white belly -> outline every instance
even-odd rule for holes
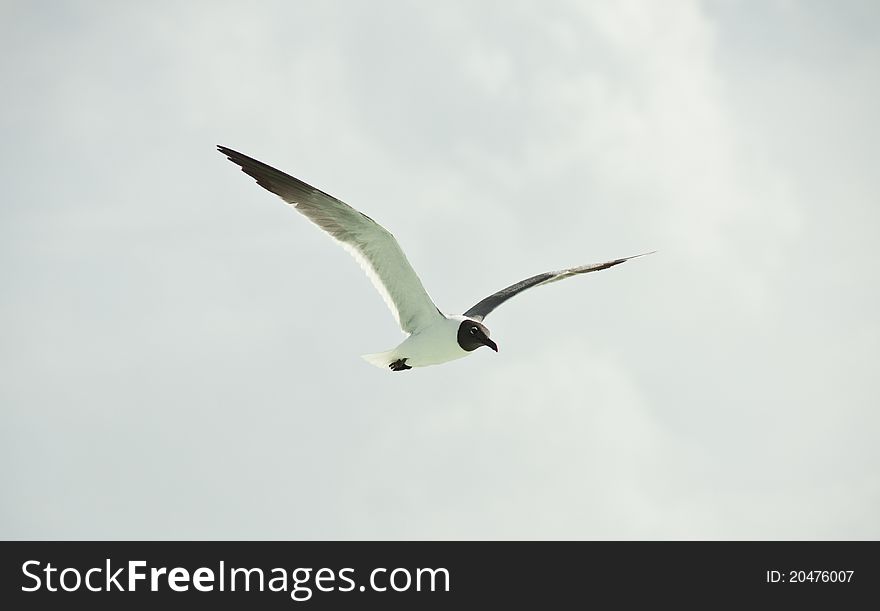
[[[386,367],[391,363],[400,359],[406,359],[406,365],[413,367],[421,367],[434,365],[458,359],[467,356],[472,353],[461,348],[458,343],[458,329],[465,316],[455,316],[440,320],[432,326],[411,335],[398,346],[386,352],[367,355],[362,357],[369,362],[380,367]]]
[[[462,349],[459,345],[457,339],[458,329],[462,321],[453,319],[440,320],[434,325],[410,336],[394,350],[398,358],[406,358],[406,364],[412,367],[421,367],[443,363],[467,356],[472,353]]]

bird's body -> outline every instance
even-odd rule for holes
[[[421,367],[439,364],[459,359],[472,354],[474,350],[467,351],[458,343],[458,332],[464,321],[477,322],[460,315],[454,316],[444,316],[429,326],[411,334],[398,346],[386,352],[364,355],[363,358],[372,364],[382,367],[387,367],[396,362],[402,361],[402,365],[409,367]]]
[[[386,352],[364,355],[365,360],[375,365],[395,371],[440,364],[467,356],[481,346],[486,346],[497,352],[498,348],[482,321],[492,311],[507,300],[527,289],[581,274],[605,269],[641,255],[535,275],[505,288],[480,301],[462,315],[448,316],[441,312],[430,298],[393,235],[372,219],[332,196],[270,166],[220,145],[219,150],[266,189],[282,198],[336,240],[354,256],[382,296],[403,330],[408,336],[400,345]]]

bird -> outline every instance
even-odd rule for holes
[[[504,302],[530,288],[541,286],[575,276],[606,269],[636,258],[655,253],[653,251],[607,261],[537,274],[506,287],[486,297],[460,315],[445,315],[434,303],[392,233],[366,215],[338,199],[292,176],[253,158],[219,144],[217,149],[262,187],[285,201],[337,241],[357,260],[391,311],[401,329],[407,336],[398,346],[386,351],[361,356],[368,363],[397,372],[445,363],[473,354],[478,348],[487,347],[497,353],[499,349],[483,322],[488,315]]]

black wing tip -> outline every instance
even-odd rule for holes
[[[242,171],[257,180],[258,184],[274,192],[276,192],[267,185],[262,183],[270,179],[276,181],[285,179],[294,181],[296,180],[277,169],[249,156],[229,148],[222,145],[217,145],[217,150],[221,153],[226,156],[228,160],[239,166]]]
[[[563,270],[559,273],[573,272],[577,274],[595,271],[599,271],[613,267],[633,259],[653,254],[659,251],[654,250],[626,257],[620,258],[602,263],[591,265],[587,265],[576,268],[572,268],[567,270]]]
[[[230,161],[242,167],[248,162],[256,161],[239,152],[222,145],[217,145],[217,150],[222,154]]]
[[[231,161],[240,165],[247,161],[260,163],[255,160],[237,151],[222,145],[216,145],[219,152],[227,157]]]
[[[645,252],[639,254],[626,257],[614,261],[614,264],[622,263],[633,259],[654,254],[658,252],[656,249],[651,251]]]
[[[255,180],[257,184],[280,197],[292,205],[297,205],[302,197],[312,197],[317,194],[340,203],[338,199],[270,165],[222,145],[216,145],[218,151],[226,156],[228,160],[239,166],[240,170]],[[372,219],[363,215],[367,219],[375,223]]]

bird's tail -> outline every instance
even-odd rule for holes
[[[393,356],[394,350],[388,350],[390,351],[362,355],[362,358],[369,363],[381,368],[387,368],[390,363],[397,359]]]

